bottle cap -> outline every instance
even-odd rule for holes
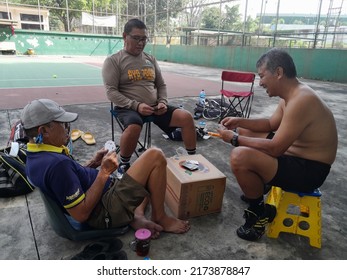
[[[150,230],[143,228],[139,229],[135,232],[135,235],[136,239],[141,240],[146,240],[150,238],[151,237],[151,233]]]

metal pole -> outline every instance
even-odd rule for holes
[[[155,1],[154,5],[155,3],[154,11],[155,9],[154,14],[154,36],[156,36],[156,28],[157,14],[157,0],[153,0]]]
[[[167,40],[169,37],[168,38],[169,34],[169,0],[167,0],[167,8],[166,6],[167,10]]]
[[[114,15],[114,6],[115,5],[111,4],[111,14]],[[117,17],[115,17],[115,27],[117,24]],[[114,31],[115,29],[113,26],[112,31],[112,35],[114,35]]]
[[[95,33],[95,18],[94,20],[95,14],[95,9],[94,11],[95,7],[94,4],[94,0],[92,2],[93,6],[92,4],[93,11],[92,16],[93,14],[93,33]]]
[[[259,36],[261,29],[262,24],[263,12],[263,8],[264,0],[262,0],[261,5],[261,11],[259,21],[258,27],[258,31],[257,34],[258,32],[257,41],[257,45],[258,47],[259,40]]]
[[[8,3],[8,0],[6,0],[6,5],[8,17],[8,20],[11,20],[10,15]]]
[[[315,33],[315,35],[313,47],[315,49],[317,45],[317,43],[319,28],[320,18],[321,14],[322,0],[320,0],[319,7],[319,11],[317,19],[317,23]]]
[[[41,18],[40,5],[40,1],[38,0],[38,8],[39,22],[40,30],[42,30],[41,22]]]
[[[66,10],[67,14],[67,22],[68,30],[66,31],[70,32],[70,29],[69,16],[68,1],[69,0],[66,0],[66,8],[67,12]]]
[[[146,25],[146,16],[147,18],[146,13],[146,9],[147,1],[145,0],[144,7],[144,22]]]
[[[141,20],[140,13],[140,1],[138,0],[138,18],[140,18]]]
[[[221,45],[220,44],[220,30],[221,26],[222,10],[222,1],[220,0],[219,11],[219,15],[218,30],[218,35],[217,46]],[[199,27],[200,29],[200,24]]]
[[[120,13],[119,0],[117,3],[117,34],[121,34],[120,28],[119,24],[120,26]]]
[[[277,32],[277,28],[279,17],[279,16],[280,0],[278,0],[277,11],[276,16],[276,20],[275,29],[273,43],[273,47],[275,47],[276,36]]]
[[[245,44],[245,37],[246,39],[245,35],[246,29],[247,18],[248,4],[248,0],[246,0],[245,10],[244,21],[243,29],[242,42],[242,46],[246,45]]]

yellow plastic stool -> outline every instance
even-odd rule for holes
[[[277,238],[280,232],[284,232],[296,234],[308,237],[310,241],[310,245],[314,247],[321,248],[321,191],[318,189],[311,193],[303,193],[283,191],[280,187],[273,186],[268,196],[266,203],[275,205],[277,209],[277,215],[271,224],[268,225],[267,236],[273,238]]]

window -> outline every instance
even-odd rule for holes
[[[22,29],[33,30],[44,30],[44,26],[42,24],[40,29],[40,25],[38,24],[28,24],[22,23],[21,26]]]
[[[9,19],[8,17],[8,13],[6,12],[0,12],[0,19]],[[11,12],[10,14],[10,18],[11,20]]]
[[[38,15],[32,14],[20,14],[20,17],[21,21],[39,22],[39,17]],[[43,17],[41,14],[41,20],[40,22],[43,22]]]

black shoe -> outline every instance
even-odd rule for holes
[[[250,201],[243,193],[240,197],[241,200],[247,203],[250,203]]]
[[[194,117],[192,117],[196,120],[200,119],[202,117],[202,113],[194,113]]]
[[[246,220],[245,224],[237,229],[237,235],[241,238],[250,241],[255,241],[261,238],[265,232],[265,228],[267,224],[272,222],[276,215],[276,207],[269,204],[265,204],[263,209],[265,209],[263,214],[259,216],[252,211],[248,209],[245,210],[244,217]]]
[[[264,185],[264,195],[268,193],[271,189],[273,187],[270,185]],[[243,193],[240,197],[241,200],[247,203],[250,203],[250,199],[248,198],[247,198]]]

